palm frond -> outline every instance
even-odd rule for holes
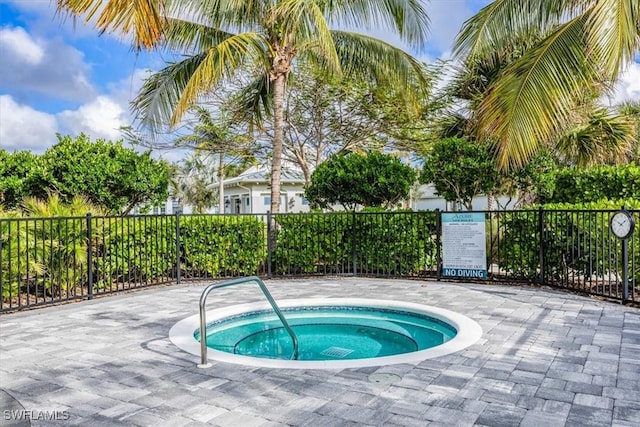
[[[619,164],[626,163],[631,154],[634,142],[635,126],[634,120],[629,116],[613,114],[604,109],[597,109],[592,111],[587,121],[572,128],[554,143],[555,149],[566,162],[581,167],[587,167],[602,164]]]
[[[163,46],[170,50],[174,50],[183,54],[190,52],[196,53],[208,50],[235,34],[194,22],[172,18],[168,18],[163,38]]]
[[[340,63],[330,29],[323,13],[316,1],[294,0],[283,0],[278,6],[276,10],[276,14],[278,21],[282,23],[282,32],[285,34],[291,34],[295,39],[290,41],[294,47],[300,47],[304,46],[305,49],[315,49],[324,56],[328,72],[334,73],[338,75],[341,74]]]
[[[515,35],[535,32],[544,34],[563,22],[576,18],[584,8],[585,0],[495,0],[465,22],[456,39],[454,53],[456,57],[471,56],[485,56],[495,50],[502,50],[511,43],[511,38]]]
[[[177,103],[190,77],[206,58],[207,52],[191,56],[179,62],[171,64],[147,78],[137,96],[132,102],[132,109],[135,113],[136,119],[143,127],[148,129],[152,132],[158,131],[167,125],[173,114],[173,108]]]
[[[194,104],[199,96],[211,90],[225,78],[229,78],[249,61],[264,61],[265,49],[264,39],[260,35],[253,33],[244,33],[229,37],[210,49],[201,53],[172,64],[156,73],[146,80],[139,94],[133,102],[133,109],[138,113],[136,118],[144,126],[152,130],[158,129],[167,124],[174,126],[179,122],[190,106]]]
[[[481,139],[495,139],[499,165],[503,167],[522,165],[537,149],[540,143],[548,141],[558,129],[566,123],[570,112],[576,101],[576,94],[580,94],[586,82],[588,86],[598,78],[597,65],[587,61],[586,53],[579,47],[584,46],[585,26],[588,22],[583,15],[560,27],[536,46],[528,51],[505,70],[503,76],[489,90],[479,106],[477,117],[479,135]]]
[[[105,2],[101,0],[57,0],[58,11],[65,12],[75,16],[85,15],[85,23],[96,19],[95,27],[101,32],[128,34],[133,34],[133,44],[136,49],[149,48],[155,47],[160,40],[165,22],[164,15],[167,0],[109,0]]]
[[[421,63],[415,58],[403,50],[376,38],[357,33],[333,30],[332,34],[343,73],[348,76],[357,76],[373,83],[384,84],[397,88],[414,89],[418,86],[429,86],[428,78]],[[407,96],[412,95],[407,92]]]
[[[273,2],[261,0],[180,0],[174,2],[172,16],[188,16],[191,21],[214,28],[232,30],[235,32],[249,32],[254,31],[257,26],[261,26],[269,8],[273,7]]]
[[[625,64],[632,62],[640,45],[640,1],[600,0],[593,3],[593,7],[587,10],[587,23],[586,30],[588,31],[587,44],[590,60],[600,64],[606,80],[612,82],[616,79]]]
[[[255,128],[262,129],[264,125],[265,120],[273,114],[273,99],[272,86],[270,84],[268,75],[262,74],[253,80],[239,91],[234,97],[234,103],[235,107],[232,113],[234,121],[245,123],[249,124],[249,131],[253,132]]]
[[[422,0],[352,0],[350,1],[323,1],[318,3],[330,23],[344,25],[350,28],[360,28],[392,31],[397,34],[412,47],[420,49],[428,39],[429,19]]]

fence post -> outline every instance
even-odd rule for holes
[[[441,236],[442,232],[441,217],[441,212],[438,207],[435,209],[436,217],[436,275],[437,282],[441,280],[442,263],[441,246]]]
[[[352,273],[354,277],[357,276],[357,264],[356,241],[357,234],[356,229],[356,212],[354,209],[352,212],[352,265],[353,273]]]
[[[271,225],[272,219],[270,209],[267,212],[267,277],[272,279],[272,239],[271,232],[272,234]]]
[[[544,214],[544,210],[542,206],[540,206],[538,212],[538,221],[539,243],[539,264],[540,272],[538,276],[538,284],[543,285],[545,282],[545,268],[546,270],[545,261],[545,253],[544,249],[545,241],[545,229]]]
[[[175,215],[175,223],[176,251],[176,276],[177,284],[181,284],[181,265],[180,261],[181,257],[180,232],[180,211],[177,211]]]
[[[87,259],[88,289],[88,298],[90,301],[93,297],[93,265],[92,254],[93,250],[92,245],[92,217],[91,213],[86,213],[86,227],[87,249]]]
[[[629,258],[628,243],[628,239],[624,239],[621,241],[622,259],[622,274],[623,296],[623,303],[627,303],[629,300]],[[622,210],[626,210],[624,204],[621,208]]]

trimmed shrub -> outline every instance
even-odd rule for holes
[[[554,203],[591,203],[595,202],[598,207],[601,200],[640,200],[640,166],[631,163],[626,165],[614,166],[600,166],[583,169],[571,168],[564,168],[556,172],[555,190],[549,202]]]
[[[175,264],[176,255],[175,232],[175,217],[165,216],[136,216],[132,217],[117,217],[95,218],[93,224],[93,252],[95,272],[94,286],[98,289],[110,288],[114,282],[119,283],[128,283],[130,287],[142,283],[153,281],[159,277],[170,275]]]
[[[497,258],[500,268],[506,272],[520,277],[532,279],[538,276],[540,267],[539,258],[539,246],[541,237],[546,265],[545,272],[548,281],[562,281],[570,274],[586,276],[604,276],[622,268],[618,259],[611,259],[611,254],[617,250],[620,241],[609,233],[609,216],[605,210],[618,210],[622,205],[631,210],[640,210],[640,200],[606,201],[578,204],[549,204],[544,206],[544,231],[540,236],[538,209],[505,213],[500,225],[500,241]],[[631,254],[640,255],[640,238],[636,236],[632,241]],[[630,275],[640,282],[640,269]]]
[[[370,211],[354,215],[350,213],[313,214],[279,215],[276,219],[279,229],[274,261],[275,270],[278,274],[315,273],[341,273],[354,270],[354,255],[357,272],[364,274],[389,275],[411,275],[435,268],[436,262],[436,250],[435,241],[436,213],[427,213]]]
[[[218,277],[256,274],[260,265],[266,257],[266,224],[258,218],[251,216],[183,216],[180,220],[181,263],[184,276],[199,277],[203,276]]]

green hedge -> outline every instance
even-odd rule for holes
[[[175,232],[175,217],[149,216],[136,217],[97,218],[93,220],[92,234],[94,238],[94,250],[93,255],[95,280],[94,284],[97,289],[109,288],[115,282],[132,285],[154,281],[160,277],[170,275],[175,263],[176,255]]]
[[[88,285],[87,244],[86,218],[20,218],[19,221],[0,221],[0,277],[2,281],[2,298],[14,298],[20,292],[57,295],[64,293],[81,294],[80,287]],[[128,287],[175,278],[176,250],[176,216],[98,217],[92,219],[91,247],[94,290],[98,291],[120,286]],[[257,274],[259,267],[266,259],[265,223],[258,218],[250,216],[181,216],[180,223],[181,272],[184,277],[216,277]]]
[[[277,233],[276,246],[272,261],[276,274],[323,273],[341,272],[341,266],[352,265],[352,242],[351,237],[353,225],[353,213],[332,213],[324,214],[308,213],[310,214],[280,215],[274,215]]]
[[[180,233],[182,274],[186,276],[209,276],[214,277],[244,275],[255,275],[260,265],[266,259],[266,224],[258,218],[251,216],[185,216],[180,219]]]
[[[586,276],[596,275],[601,276],[609,274],[612,269],[619,271],[622,267],[619,259],[610,260],[611,254],[618,251],[620,241],[609,233],[609,222],[610,214],[605,210],[616,210],[624,206],[631,210],[640,210],[640,200],[621,200],[617,201],[605,201],[577,204],[548,204],[544,206],[544,231],[542,235],[546,266],[545,272],[547,280],[556,281],[565,279],[569,272]],[[533,279],[539,275],[539,248],[540,242],[539,219],[537,209],[515,212],[504,212],[500,225],[500,243],[498,247],[497,261],[501,270],[516,276]],[[636,257],[640,255],[640,238],[636,237],[630,250]],[[640,267],[631,274],[640,282]],[[639,224],[640,219],[636,214]]]
[[[555,189],[549,203],[560,203],[569,202],[574,204],[596,202],[596,206],[602,200],[640,200],[640,166],[631,163],[626,165],[614,166],[600,166],[582,169],[572,168],[565,168],[556,172]]]
[[[275,218],[278,227],[277,242],[274,258],[275,271],[277,274],[322,273],[353,271],[354,255],[357,272],[366,274],[403,275],[419,274],[424,271],[435,268],[436,262],[435,231],[436,217],[435,213],[386,212],[368,212],[355,215],[349,213],[279,215]]]

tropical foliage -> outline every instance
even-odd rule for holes
[[[111,142],[103,140],[91,141],[88,136],[82,134],[75,138],[68,136],[58,136],[58,142],[41,155],[18,152],[8,155],[8,161],[0,167],[0,184],[1,202],[8,208],[18,208],[27,195],[44,200],[57,193],[61,202],[68,204],[73,202],[74,197],[81,196],[91,203],[113,214],[127,214],[135,205],[162,203],[168,198],[169,166],[164,162],[153,159],[148,151],[141,154],[132,149],[123,147],[122,142]]]
[[[425,159],[420,180],[424,184],[432,183],[435,187],[437,194],[442,196],[447,201],[460,203],[468,210],[473,210],[472,199],[479,194],[491,194],[497,186],[500,178],[495,166],[492,154],[488,146],[459,138],[447,138],[434,143],[431,151]]]
[[[495,0],[466,22],[457,39],[456,55],[465,58],[489,58],[513,44],[514,39],[532,37],[534,43],[504,69],[488,86],[476,109],[475,126],[480,140],[488,139],[495,142],[499,164],[504,167],[522,165],[543,145],[554,141],[565,131],[572,120],[573,112],[594,89],[598,93],[612,86],[622,70],[634,59],[640,45],[640,2],[612,0],[584,0],[559,2],[552,0]]]
[[[318,167],[313,173],[310,185],[305,188],[305,195],[311,204],[323,208],[330,208],[331,205],[338,204],[350,210],[355,210],[358,206],[367,207],[392,207],[401,200],[408,198],[410,189],[416,179],[416,175],[413,169],[394,156],[377,152],[370,152],[366,154],[348,153],[335,155]]]
[[[3,277],[2,297],[6,298],[17,294],[21,284],[37,295],[59,295],[73,292],[74,287],[86,282],[87,260],[87,244],[86,221],[82,217],[88,213],[104,214],[103,210],[79,196],[74,197],[69,203],[65,203],[56,193],[46,200],[28,197],[23,200],[21,207],[22,214],[15,212],[5,215],[11,219],[4,221],[0,220],[0,241],[2,241],[0,256],[0,273]],[[42,219],[17,220],[23,215]],[[52,222],[41,218],[55,218]]]
[[[223,182],[226,177],[233,176],[255,160],[255,154],[259,148],[255,141],[247,135],[238,133],[230,117],[223,111],[219,111],[215,119],[210,110],[202,106],[196,106],[191,109],[198,120],[191,128],[191,132],[178,138],[174,143],[174,147],[187,147],[195,150],[196,154],[189,157],[177,168],[173,187],[175,195],[194,206],[196,212],[201,213],[217,199],[219,212],[224,212],[224,187]],[[217,164],[212,164],[213,156],[217,156]],[[217,184],[217,193],[213,189],[213,183]]]
[[[96,26],[102,31],[133,34],[134,46],[140,48],[160,45],[183,55],[183,59],[171,64],[148,79],[134,103],[140,122],[153,129],[168,123],[176,125],[189,107],[225,80],[243,71],[255,76],[250,92],[253,96],[249,106],[258,106],[272,100],[273,134],[271,176],[271,212],[278,212],[284,136],[284,102],[287,82],[297,63],[310,63],[331,75],[357,75],[378,85],[386,85],[401,90],[422,77],[420,64],[407,53],[375,38],[354,32],[330,29],[332,24],[338,24],[393,32],[412,47],[420,47],[426,39],[428,19],[420,1],[389,0],[382,3],[375,1],[311,1],[297,0],[259,1],[233,1],[157,0],[125,4],[119,1],[109,1],[103,6],[101,0],[58,0],[59,8],[72,14],[96,19]],[[413,100],[412,91],[406,91],[405,102],[410,106]]]

